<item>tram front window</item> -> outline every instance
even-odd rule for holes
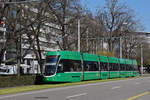
[[[57,56],[47,56],[46,58],[45,71],[45,75],[47,76],[54,75],[56,71],[56,66],[58,58]]]
[[[56,70],[56,64],[54,63],[49,64],[45,65],[45,74],[46,76],[53,75],[55,74]]]

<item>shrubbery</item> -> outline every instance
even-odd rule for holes
[[[36,75],[22,75],[18,77],[17,75],[5,76],[7,75],[3,76],[0,76],[0,88],[9,87],[22,86],[27,85],[31,85],[35,84],[37,77]]]

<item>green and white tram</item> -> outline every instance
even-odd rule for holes
[[[82,54],[78,52],[68,51],[54,51],[52,52],[48,52],[46,56],[46,64],[45,64],[43,80],[45,83],[50,82],[75,82],[87,80],[100,79],[116,78],[123,77],[134,77],[138,75],[138,71],[137,64],[136,60],[124,59],[114,58],[116,57],[99,56],[97,55],[84,53]]]

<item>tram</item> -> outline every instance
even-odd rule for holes
[[[133,77],[136,77],[138,74],[138,69],[136,60],[126,59],[122,59],[114,57],[103,56],[99,56],[94,54],[82,53],[70,51],[54,51],[50,52],[47,52],[46,58],[46,62],[44,68],[43,78],[43,82],[47,83],[50,82],[77,82],[87,80],[97,80],[113,78]]]

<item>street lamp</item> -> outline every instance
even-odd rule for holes
[[[120,58],[122,58],[122,37],[120,37]]]
[[[141,75],[143,75],[143,44],[141,42]]]
[[[80,19],[78,19],[78,52],[80,52]]]
[[[120,58],[122,58],[122,37],[120,35]],[[123,29],[122,29],[124,26],[125,25],[129,24],[126,22],[124,22],[122,27],[121,30],[122,33],[123,31]]]

